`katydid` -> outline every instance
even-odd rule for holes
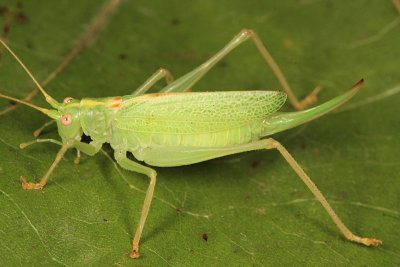
[[[223,49],[197,68],[174,81],[169,71],[161,69],[152,75],[146,82],[130,95],[122,96],[76,100],[70,97],[65,98],[63,103],[59,103],[44,90],[25,66],[4,42],[0,40],[30,76],[53,109],[45,109],[24,101],[0,94],[0,97],[21,103],[41,111],[56,122],[61,141],[50,139],[38,139],[32,142],[20,145],[24,147],[35,142],[51,142],[62,145],[54,162],[39,183],[28,182],[21,176],[23,189],[42,189],[56,166],[68,149],[72,148],[90,155],[96,154],[104,143],[109,143],[114,150],[114,157],[118,164],[125,169],[143,174],[151,179],[147,190],[130,257],[135,258],[139,257],[139,243],[153,196],[156,180],[156,170],[127,158],[127,152],[132,153],[136,159],[152,166],[162,167],[187,165],[241,152],[265,149],[277,149],[322,205],[345,237],[349,240],[369,246],[376,246],[382,243],[380,239],[359,237],[351,232],[342,222],[317,187],[285,148],[277,141],[267,136],[296,126],[314,119],[341,105],[355,95],[363,85],[363,79],[344,93],[325,103],[307,110],[301,110],[306,106],[316,100],[316,92],[312,93],[302,101],[298,101],[278,66],[257,35],[251,30],[243,29]],[[248,39],[252,40],[263,57],[272,69],[286,92],[259,91],[203,92],[204,93],[187,92],[199,79],[230,51]],[[157,81],[164,78],[168,84],[159,93],[145,94]],[[300,111],[284,113],[276,111],[285,103],[287,96],[293,106]],[[92,141],[86,144],[80,140],[83,134],[91,137]],[[39,135],[41,129],[34,134]]]

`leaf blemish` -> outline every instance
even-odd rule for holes
[[[207,233],[204,233],[202,236],[203,240],[207,242],[208,241],[208,237]]]
[[[22,12],[18,12],[20,13],[17,13],[16,18],[19,23],[23,24],[29,21],[28,17]]]
[[[174,18],[171,20],[171,24],[174,26],[176,26],[180,24],[180,20],[178,18]]]
[[[251,165],[254,169],[255,168],[259,167],[264,163],[261,161],[253,161]]]

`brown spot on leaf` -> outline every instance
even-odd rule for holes
[[[35,46],[34,45],[32,42],[28,41],[26,44],[26,47],[32,50],[34,50]]]
[[[257,211],[262,214],[265,214],[265,208],[258,208]]]
[[[207,242],[208,241],[208,237],[207,233],[204,233],[202,236],[203,240]]]
[[[18,12],[16,16],[17,21],[22,24],[28,22],[29,20],[27,16],[22,12]]]
[[[12,106],[14,106],[18,103],[14,101],[13,101],[9,101],[9,104]]]
[[[9,153],[10,152],[13,152],[12,148],[8,148]]]
[[[254,169],[255,168],[262,166],[263,162],[261,161],[253,161],[251,165]]]
[[[194,253],[194,250],[192,249],[189,250],[190,253]]]
[[[220,67],[226,67],[227,66],[227,62],[223,59],[219,61],[218,64]]]
[[[368,37],[369,36],[365,33],[364,32],[361,36],[361,40],[366,40]]]
[[[347,198],[348,193],[347,192],[343,192],[338,196],[338,200],[342,200],[346,198]]]
[[[120,59],[123,60],[127,58],[127,55],[125,53],[121,53],[119,56]]]
[[[0,15],[4,15],[8,10],[8,8],[3,6],[0,6]]]
[[[283,42],[284,46],[290,49],[291,48],[293,47],[293,42],[292,41],[288,39],[284,39]]]
[[[180,24],[180,20],[178,18],[174,18],[171,20],[171,24],[174,26],[176,26]]]
[[[182,213],[182,210],[180,208],[176,208],[176,210],[178,213]]]

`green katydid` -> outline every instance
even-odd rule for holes
[[[59,103],[44,90],[25,66],[4,42],[0,40],[30,76],[45,97],[47,102],[55,109],[45,109],[24,101],[0,94],[1,97],[27,105],[40,111],[54,120],[57,124],[61,142],[53,139],[37,139],[32,142],[20,144],[22,148],[35,142],[51,142],[62,145],[54,162],[39,183],[28,182],[21,176],[23,189],[42,189],[56,166],[68,149],[75,148],[80,156],[80,151],[92,156],[99,151],[104,143],[109,143],[114,150],[114,157],[118,164],[125,169],[143,174],[151,179],[147,190],[130,257],[135,258],[139,257],[139,243],[153,196],[156,180],[156,170],[127,158],[127,152],[132,153],[136,159],[149,165],[162,167],[187,165],[241,152],[265,149],[277,149],[322,205],[345,237],[349,240],[369,246],[376,246],[382,243],[380,239],[357,237],[344,225],[320,191],[286,149],[277,141],[271,138],[263,138],[273,134],[296,126],[316,118],[341,105],[355,95],[363,85],[363,79],[344,93],[325,103],[307,110],[302,110],[306,106],[316,100],[315,90],[302,101],[298,101],[278,66],[259,38],[253,31],[244,29],[229,42],[223,49],[197,68],[174,81],[169,71],[161,69],[152,75],[146,82],[130,95],[104,98],[76,100],[70,97],[65,98],[63,103]],[[252,40],[263,57],[272,69],[286,92],[260,91],[206,92],[202,93],[187,92],[199,79],[230,51],[248,39]],[[155,83],[165,77],[167,84],[160,93],[145,94]],[[285,103],[286,97],[298,111],[286,113],[276,111]],[[80,140],[83,134],[91,137],[92,141],[86,144]],[[38,136],[43,127],[34,133]]]

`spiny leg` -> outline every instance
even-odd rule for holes
[[[39,183],[35,183],[27,182],[25,178],[21,176],[20,178],[22,182],[22,185],[23,189],[41,189],[46,185],[47,181],[57,165],[67,151],[70,147],[70,145],[68,144],[63,144],[56,157],[53,163],[47,172],[40,181]]]
[[[183,92],[189,89],[218,62],[226,55],[239,45],[247,40],[251,38],[259,52],[267,63],[271,68],[288,95],[290,103],[298,110],[303,109],[309,104],[317,100],[316,95],[321,88],[322,87],[318,87],[303,100],[299,101],[292,91],[285,77],[276,62],[263,44],[257,34],[255,34],[252,30],[244,29],[235,36],[225,47],[204,63],[192,71],[181,77],[163,89],[161,92]]]
[[[326,210],[334,222],[347,239],[359,243],[369,246],[370,245],[376,246],[382,243],[382,241],[374,238],[364,238],[354,235],[343,223],[336,214],[320,191],[286,149],[278,142],[271,138],[269,138],[249,143],[230,147],[216,148],[177,147],[177,148],[170,147],[166,148],[162,148],[152,151],[145,155],[144,160],[146,163],[159,166],[172,166],[185,165],[203,161],[215,158],[238,153],[262,149],[277,149],[289,164],[311,191]]]
[[[118,164],[122,167],[128,170],[144,174],[150,178],[150,182],[147,190],[138,226],[133,241],[133,246],[132,251],[130,254],[130,258],[137,258],[140,256],[139,249],[139,244],[143,229],[146,221],[153,196],[155,186],[156,182],[156,172],[152,169],[135,162],[127,158],[126,151],[115,151],[114,156]]]
[[[302,110],[310,104],[317,101],[317,94],[322,88],[321,86],[317,86],[310,94],[303,99],[304,100],[299,101],[293,92],[283,73],[276,62],[266,48],[256,33],[251,30],[247,30],[249,35],[252,39],[255,45],[262,56],[271,68],[277,78],[288,96],[288,98],[293,107],[298,110]]]
[[[278,150],[288,163],[310,190],[325,209],[339,229],[347,239],[354,242],[363,244],[367,246],[374,245],[372,246],[377,246],[383,242],[380,239],[360,237],[353,234],[343,223],[335,212],[317,187],[309,177],[291,155],[279,142],[271,138],[267,138],[269,139],[265,139],[267,148],[268,149],[274,148]]]
[[[168,70],[164,68],[161,68],[157,71],[148,79],[137,89],[133,92],[132,91],[132,95],[138,95],[146,93],[154,84],[160,80],[160,79],[165,78],[167,84],[170,84],[174,80],[172,75],[169,70]]]

